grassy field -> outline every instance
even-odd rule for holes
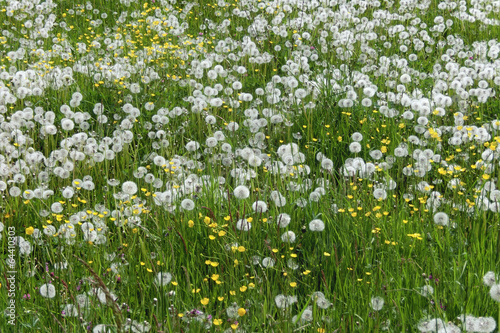
[[[112,0],[106,1],[0,0],[0,270],[0,332],[324,332],[500,332],[500,183],[498,188],[500,145],[500,5],[499,1],[257,0],[180,1],[174,0]]]

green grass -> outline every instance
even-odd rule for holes
[[[495,150],[500,140],[490,123],[497,118],[498,96],[492,96],[483,104],[471,96],[461,108],[455,101],[441,117],[431,109],[423,134],[413,130],[420,113],[387,96],[398,94],[399,77],[407,71],[413,77],[404,90],[430,99],[438,77],[416,78],[417,72],[432,74],[435,64],[447,65],[441,58],[454,45],[437,46],[451,36],[463,40],[463,51],[475,51],[475,42],[497,39],[499,26],[462,21],[432,2],[426,10],[402,8],[410,17],[383,19],[373,28],[377,38],[367,38],[360,26],[377,19],[381,9],[397,14],[400,2],[364,9],[343,3],[300,10],[308,1],[269,10],[252,8],[261,1],[217,3],[149,2],[91,1],[87,3],[60,2],[52,11],[56,23],[45,38],[34,37],[42,27],[24,28],[29,18],[33,23],[39,14],[20,9],[8,15],[8,1],[0,1],[3,36],[0,40],[0,73],[33,70],[40,81],[66,67],[73,68],[72,81],[58,87],[47,84],[41,96],[22,97],[2,108],[0,162],[12,167],[38,150],[46,159],[62,148],[60,142],[83,131],[98,144],[110,140],[109,150],[126,129],[135,136],[116,150],[114,158],[100,162],[88,156],[75,162],[72,153],[51,165],[28,163],[24,181],[15,182],[17,170],[0,177],[7,185],[0,198],[1,246],[0,303],[16,300],[15,326],[7,315],[0,315],[1,332],[128,332],[134,324],[138,331],[163,332],[416,332],[422,319],[438,318],[462,327],[458,317],[463,314],[500,319],[500,304],[490,297],[490,289],[482,283],[488,270],[500,275],[500,235],[498,213],[477,206],[486,181],[498,182],[497,165],[490,170],[481,165],[484,151]],[[7,126],[16,112],[38,107],[55,112],[56,135],[43,135],[43,123],[19,124],[20,134]],[[83,94],[82,102],[70,110],[89,114],[88,129],[61,130],[61,105],[69,105],[75,91]],[[26,255],[16,246],[15,296],[9,294],[9,227],[32,246]],[[399,34],[390,31],[398,25],[426,30],[432,40],[419,50],[413,41],[403,53]],[[490,138],[451,145],[448,139],[463,128],[469,132],[488,123]],[[215,78],[198,77],[194,64],[208,58],[228,72]],[[304,158],[277,172],[284,145],[295,143]],[[344,175],[344,166],[355,157],[375,165],[373,174]],[[420,178],[414,151],[432,149],[431,168]],[[285,38],[269,30],[249,32],[248,27],[263,17],[269,26],[287,24]],[[259,149],[262,164],[253,167],[235,152],[248,147]],[[299,25],[296,19],[320,17],[319,7],[342,13],[323,22]],[[485,62],[493,66],[494,59],[453,56],[459,67],[473,68]],[[224,88],[206,99],[201,112],[192,112],[193,100],[218,84]],[[360,103],[364,95],[360,74],[366,84],[378,86],[370,107]],[[372,191],[392,179],[398,184],[384,199],[376,200]],[[245,111],[254,108],[268,124],[254,130]],[[429,31],[438,15],[454,23],[442,33]],[[255,90],[279,88],[281,99],[273,104]],[[274,301],[277,295],[296,296],[298,301],[281,310]],[[70,160],[74,165],[66,178],[55,176],[54,168]],[[232,191],[243,182],[251,190],[248,199],[237,199]],[[353,153],[348,149],[354,133],[362,133],[361,152]],[[137,183],[137,194],[119,196],[125,181]],[[319,290],[332,305],[324,309],[310,297]],[[352,89],[359,96],[352,107],[342,107],[347,91]],[[12,77],[0,77],[2,89],[14,92],[17,86]],[[55,298],[42,297],[39,287],[51,283],[56,289]],[[226,138],[210,149],[205,141],[221,130]],[[450,225],[440,226],[433,222],[435,212],[447,213]],[[309,230],[309,221],[320,218],[326,226],[322,233]],[[24,197],[36,189],[55,192],[46,199]],[[101,123],[92,109],[100,102],[109,121]],[[154,280],[159,272],[171,274],[172,280],[162,287]],[[288,227],[279,228],[276,218],[284,212],[292,218]],[[257,52],[251,55],[242,43],[251,34]],[[267,203],[268,211],[260,213],[251,208],[256,199]],[[282,122],[273,123],[264,114],[264,108],[282,116]],[[372,297],[382,297],[385,305],[377,312],[371,307]],[[332,160],[332,170],[322,169],[318,153]],[[240,218],[252,222],[249,232],[236,229]],[[287,97],[301,87],[308,93],[299,101]],[[394,148],[407,145],[409,156],[394,157]],[[273,190],[287,198],[284,206],[274,204]],[[443,199],[435,211],[428,205],[432,194]],[[414,53],[418,59],[398,68],[398,61]],[[282,241],[284,231],[293,231],[296,237],[292,244]],[[194,210],[179,209],[185,197],[194,201]],[[26,46],[25,57],[16,60],[10,52]],[[185,148],[189,141],[198,141],[201,147],[192,153]],[[99,236],[88,239],[82,230],[87,224]],[[455,113],[460,110],[465,117],[462,125],[455,124]],[[132,116],[123,106],[129,103],[141,112]],[[75,190],[72,198],[65,198],[62,191],[69,186]],[[242,82],[242,90],[227,91],[234,81]],[[383,158],[374,161],[369,152],[380,149]],[[222,106],[211,106],[209,98],[223,98]],[[63,314],[69,303],[75,306],[75,315]],[[240,124],[237,132],[226,129],[230,121]],[[236,16],[235,9],[248,10],[248,18]],[[168,116],[168,124],[159,121],[159,109]],[[416,135],[425,145],[412,144],[409,136]],[[292,89],[285,81],[294,76],[298,86]],[[416,115],[411,121],[400,116],[408,110]],[[21,197],[10,194],[13,185],[21,189]],[[130,93],[132,83],[139,83],[140,93]],[[341,33],[350,30],[356,33],[341,41]],[[282,22],[271,23],[278,12],[283,12]],[[488,79],[489,87],[498,95],[498,85]],[[250,102],[240,98],[242,92],[254,95]],[[230,155],[222,149],[222,142],[232,145]],[[398,114],[392,118],[384,115],[386,107]],[[299,66],[302,56],[308,58],[308,68]],[[87,50],[79,54],[77,43],[85,43]],[[215,116],[215,124],[206,124],[207,115]],[[163,129],[167,145],[155,133]],[[84,143],[74,143],[72,149],[82,151]],[[42,171],[49,171],[50,179],[39,179]],[[322,76],[327,84],[310,85]],[[427,28],[411,22],[418,16]],[[159,166],[154,157],[163,156],[165,163]],[[50,207],[60,201],[62,212]],[[76,72],[78,66],[87,66],[88,71]],[[106,48],[119,39],[124,44]],[[224,30],[221,25],[230,18],[230,25]],[[154,110],[145,109],[148,102],[154,103]],[[276,74],[282,82],[271,85]],[[127,116],[131,127],[121,125]],[[54,235],[43,234],[53,226]],[[21,134],[32,140],[18,141]],[[147,180],[153,176],[163,185]],[[434,291],[425,295],[423,286]],[[450,88],[442,94],[455,94]],[[387,73],[379,72],[387,64]]]

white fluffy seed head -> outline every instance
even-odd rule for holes
[[[359,142],[352,142],[349,146],[349,151],[352,153],[357,153],[361,152],[361,146]]]
[[[277,225],[281,228],[284,228],[288,226],[291,221],[291,216],[285,213],[281,213],[276,217],[276,221]]]
[[[241,219],[237,221],[236,226],[237,229],[243,231],[249,231],[251,228],[251,223],[249,222],[245,219]]]
[[[330,170],[329,171],[333,169],[334,165],[332,160],[327,158],[323,158],[321,161],[321,167],[326,170]]]
[[[483,277],[483,282],[486,286],[491,287],[498,281],[498,276],[492,271],[488,271]]]
[[[260,201],[255,201],[252,205],[252,209],[257,213],[264,213],[266,212],[268,208],[267,204],[263,201],[258,200]]]
[[[136,184],[134,182],[130,181],[127,181],[122,184],[122,191],[127,194],[129,195],[133,195],[137,192],[138,188]]]
[[[491,287],[490,291],[490,295],[494,301],[495,300],[496,302],[500,302],[500,284],[495,284]]]
[[[56,290],[54,285],[52,284],[45,284],[40,287],[39,291],[41,295],[42,296],[46,298],[54,298],[56,294]]]
[[[309,229],[312,231],[316,231],[320,232],[324,230],[325,226],[323,221],[319,219],[313,219],[309,224]]]
[[[387,193],[384,189],[380,188],[378,188],[373,191],[373,196],[374,194],[375,199],[380,200],[385,200],[387,197]]]
[[[292,231],[287,231],[283,233],[281,237],[281,240],[286,243],[291,243],[295,242],[296,236],[294,232]]]
[[[172,279],[172,275],[170,273],[166,272],[159,272],[155,277],[155,284],[159,286],[164,286],[168,284],[169,284]]]
[[[370,304],[371,306],[374,311],[380,311],[382,308],[384,304],[384,300],[382,297],[376,296],[378,297],[372,297]]]
[[[436,224],[440,226],[444,226],[448,225],[449,221],[449,218],[447,214],[443,212],[438,212],[434,215],[433,219],[435,223]]]
[[[181,203],[181,207],[185,210],[190,211],[194,209],[195,207],[195,202],[194,204],[193,200],[186,198]]]
[[[239,185],[241,186],[237,186],[234,190],[234,196],[239,199],[245,199],[249,197],[250,193],[249,189],[245,186],[243,185]]]

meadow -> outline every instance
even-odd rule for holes
[[[500,1],[484,0],[205,0],[94,0],[88,1],[0,0],[0,332],[118,333],[123,332],[447,332],[500,332],[500,186],[496,187],[500,173]]]

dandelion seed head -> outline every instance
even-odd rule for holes
[[[486,286],[491,287],[496,283],[497,283],[499,279],[497,275],[492,271],[488,271],[483,277],[483,282]]]
[[[249,189],[245,186],[244,185],[240,185],[235,188],[233,192],[234,196],[239,199],[245,199],[249,197],[250,193]]]
[[[439,212],[435,214],[434,215],[433,220],[436,225],[445,226],[447,226],[449,222],[449,218],[447,214],[443,212]]]
[[[236,222],[236,228],[239,230],[244,231],[248,231],[250,230],[252,226],[250,222],[249,222],[245,219],[241,219]]]
[[[155,279],[155,284],[159,286],[163,286],[168,285],[171,281],[172,280],[172,276],[170,273],[166,272],[160,272],[156,274]]]
[[[500,302],[500,284],[493,284],[495,285],[491,286],[490,293],[491,298],[495,301],[498,302]]]
[[[290,224],[291,220],[291,216],[286,213],[281,213],[276,217],[276,221],[277,225],[281,228],[285,228],[286,227]]]
[[[129,181],[127,181],[122,184],[122,191],[126,194],[130,195],[134,195],[137,192],[138,188],[135,182]]]
[[[358,143],[360,142],[352,142],[349,146],[349,151],[352,153],[357,153],[361,152],[361,148],[362,148],[360,144]]]
[[[195,202],[194,204],[193,200],[186,198],[181,203],[182,210],[183,209],[189,211],[193,210],[195,207]]]
[[[265,257],[262,261],[262,266],[266,268],[269,268],[274,267],[275,263],[275,260],[270,257]]]
[[[54,285],[49,283],[48,284],[44,284],[39,288],[40,295],[46,298],[54,298],[56,294],[56,289]]]
[[[384,300],[382,297],[376,296],[378,297],[372,297],[370,303],[371,306],[374,311],[380,311],[382,308],[384,304]]]
[[[281,240],[286,243],[291,243],[295,242],[296,236],[294,232],[292,231],[287,231],[283,233],[281,237]]]
[[[324,230],[325,226],[322,220],[318,219],[313,219],[309,224],[309,229],[312,231],[316,231],[320,232]]]
[[[254,202],[252,205],[252,209],[257,213],[264,213],[266,212],[268,208],[266,203],[263,201],[259,201],[261,200]]]

